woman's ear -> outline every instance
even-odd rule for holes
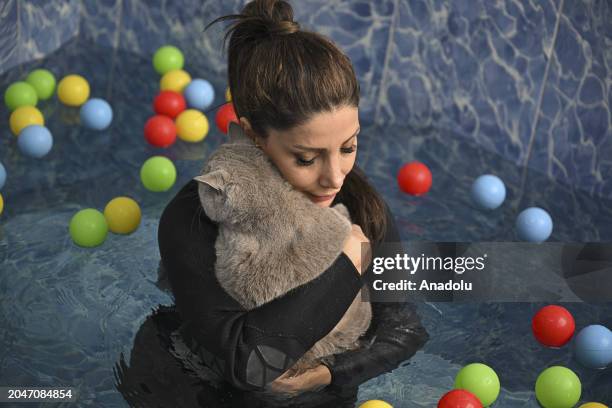
[[[260,141],[258,137],[253,130],[249,121],[246,117],[240,117],[240,125],[245,136],[249,138],[256,146],[260,146]]]

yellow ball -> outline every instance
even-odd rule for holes
[[[1,215],[3,211],[4,203],[2,195],[0,193],[0,215]]]
[[[359,406],[359,408],[392,408],[394,407],[390,404],[384,401],[380,400],[369,400]]]
[[[593,402],[589,402],[584,404],[583,404],[578,408],[607,408],[609,407],[601,403]]]
[[[23,128],[32,125],[39,125],[44,126],[44,118],[41,112],[36,108],[32,106],[21,106],[13,111],[10,116],[9,122],[12,133],[17,137]]]
[[[184,70],[179,69],[170,71],[163,75],[160,81],[160,86],[161,90],[168,90],[177,92],[182,93],[184,88],[191,82],[191,76]]]
[[[104,210],[104,215],[108,224],[110,231],[117,234],[130,234],[138,228],[141,220],[141,211],[139,205],[132,199],[128,197],[116,197],[107,204]]]
[[[65,77],[59,82],[57,93],[60,101],[65,105],[77,107],[85,103],[89,97],[90,93],[90,87],[86,79],[79,75],[72,74]]]
[[[232,98],[231,95],[231,93],[229,87],[226,90],[225,94],[225,98],[227,102],[230,102]]]
[[[188,109],[179,114],[175,122],[177,130],[178,137],[187,142],[198,142],[204,139],[209,130],[209,125],[207,117],[200,111],[193,109]]]

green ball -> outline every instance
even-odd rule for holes
[[[42,100],[46,100],[50,98],[53,94],[55,89],[56,84],[56,80],[53,74],[49,71],[45,69],[38,69],[31,72],[26,78],[26,82],[30,84],[35,90],[39,99]]]
[[[155,52],[153,60],[153,64],[156,71],[161,75],[173,70],[182,69],[184,64],[184,57],[182,53],[179,49],[171,45],[167,45],[160,48]]]
[[[164,192],[171,188],[175,183],[177,174],[175,166],[168,158],[161,156],[154,156],[145,161],[141,169],[140,174],[141,180],[146,189],[155,192]]]
[[[553,366],[544,370],[538,377],[536,381],[535,390],[537,399],[544,408],[570,408],[575,406],[579,400],[581,395],[581,383],[577,375],[571,370],[565,367],[559,366]]]
[[[108,231],[108,224],[103,214],[99,211],[95,209],[90,208],[79,211],[72,217],[69,228],[70,234],[75,244],[84,247],[94,247],[100,245],[105,241]]]
[[[494,370],[485,364],[477,363],[472,363],[462,368],[456,376],[454,387],[456,389],[464,389],[475,395],[480,401],[484,407],[491,405],[498,397],[500,390],[500,382],[498,377]]]
[[[28,82],[19,81],[10,85],[5,91],[4,98],[5,103],[9,110],[12,111],[22,106],[36,106],[38,99],[36,91]]]

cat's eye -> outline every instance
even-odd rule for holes
[[[316,158],[316,157],[312,159],[308,160],[305,159],[299,156],[296,156],[296,161],[299,166],[309,166],[313,164]],[[351,154],[355,152],[357,147],[358,146],[354,145],[348,148],[342,148],[340,149],[343,154]]]

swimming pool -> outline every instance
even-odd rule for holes
[[[38,105],[55,139],[50,155],[40,160],[22,157],[8,128],[8,113],[3,105],[0,111],[0,159],[9,174],[4,188],[5,212],[0,219],[0,385],[70,386],[79,389],[79,406],[128,406],[115,388],[112,368],[122,351],[128,357],[136,334],[153,307],[173,304],[170,296],[156,286],[158,260],[157,224],[163,208],[178,189],[200,170],[204,160],[225,138],[215,127],[202,143],[189,144],[179,141],[168,149],[154,149],[145,143],[141,129],[152,112],[151,102],[158,89],[158,76],[152,69],[149,58],[120,50],[100,47],[77,37],[40,61],[20,65],[0,76],[0,89],[39,66],[51,70],[58,77],[77,72],[89,80],[93,96],[108,99],[116,115],[110,128],[101,132],[86,130],[79,125],[78,110],[61,105],[56,98]],[[556,222],[551,241],[612,241],[612,203],[550,181],[536,172],[525,170],[452,134],[418,133],[408,127],[363,126],[357,161],[393,209],[403,240],[456,241],[514,241],[513,221],[519,210],[533,204],[547,208]],[[495,407],[538,407],[533,390],[538,373],[550,365],[564,365],[578,373],[583,385],[582,401],[612,402],[612,371],[583,369],[573,359],[567,347],[557,350],[541,348],[530,334],[531,315],[544,304],[518,303],[421,303],[417,306],[432,340],[410,360],[391,373],[375,378],[361,386],[358,400],[383,399],[397,407],[432,407],[443,393],[451,389],[458,369],[471,362],[483,362],[496,369],[503,387]],[[91,250],[73,245],[67,230],[71,217],[80,209],[91,207],[101,210],[111,198],[128,194],[140,204],[143,216],[139,230],[128,236],[109,235],[104,244]],[[486,214],[473,207],[467,194],[472,179],[485,172],[501,175],[508,189],[508,200],[500,210]],[[164,154],[175,162],[179,176],[174,187],[166,193],[150,193],[140,183],[139,168],[153,154]],[[431,192],[420,199],[399,193],[394,176],[402,163],[416,159],[429,164],[435,177]],[[612,304],[573,303],[564,305],[572,311],[579,327],[596,322],[612,328]],[[187,62],[187,71],[211,81],[216,91],[215,106],[223,102],[225,79]]]

